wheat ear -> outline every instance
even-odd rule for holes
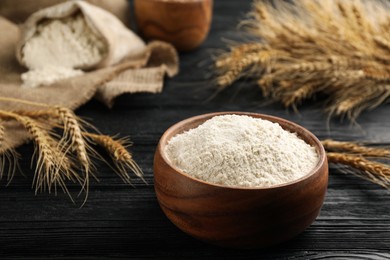
[[[390,101],[390,51],[390,34],[388,29],[390,25],[390,19],[389,4],[384,1],[369,1],[357,0],[351,1],[333,0],[326,1],[314,0],[271,1],[265,0],[255,1],[248,18],[241,22],[249,35],[250,43],[234,44],[228,51],[217,56],[214,67],[217,74],[216,82],[220,89],[225,87],[242,78],[247,78],[258,84],[262,91],[263,96],[282,103],[287,107],[295,107],[304,100],[318,95],[328,97],[325,101],[325,111],[331,116],[347,117],[353,122],[362,111],[369,110]]]
[[[390,166],[385,164],[374,161],[369,160],[361,156],[342,153],[338,153],[328,152],[327,155],[329,162],[343,165],[354,169],[350,172],[360,177],[377,184],[387,189],[390,189]]]
[[[1,121],[0,124],[0,149],[3,150],[4,144],[4,140],[5,130],[4,126]],[[3,154],[1,158],[0,156],[0,181],[3,177],[3,175],[5,168],[5,159]]]
[[[122,139],[116,140],[109,136],[89,133],[83,133],[89,137],[100,146],[104,147],[111,157],[116,167],[116,171],[123,181],[127,183],[131,184],[131,179],[127,171],[130,170],[137,176],[143,180],[143,173],[141,169],[138,165],[133,159],[131,154],[126,148],[126,143],[130,143],[126,139]]]
[[[97,178],[93,172],[96,169],[90,158],[89,154],[96,157],[97,153],[88,143],[90,141],[81,134],[86,131],[81,123],[85,122],[75,115],[73,111],[64,107],[56,106],[52,108],[54,112],[59,118],[62,122],[63,132],[62,145],[67,146],[69,143],[69,148],[74,151],[75,151],[79,162],[83,169],[84,175],[84,179],[81,190],[79,194],[80,195],[82,191],[85,191],[85,197],[81,207],[85,204],[87,200],[89,195],[89,191],[90,175],[97,180]]]
[[[106,162],[88,143],[96,143],[104,147],[109,153],[115,164],[115,170],[125,183],[131,183],[128,171],[130,170],[143,180],[143,173],[139,166],[136,164],[131,155],[126,149],[126,139],[122,139],[116,140],[108,136],[88,133],[83,126],[86,126],[97,132],[96,128],[79,118],[69,109],[63,107],[50,105],[12,98],[0,97],[0,101],[20,103],[33,106],[42,107],[42,109],[30,111],[20,110],[12,112],[4,111],[0,111],[1,118],[5,120],[15,120],[22,124],[30,134],[35,144],[38,155],[38,160],[36,171],[33,182],[36,191],[48,189],[49,193],[54,185],[55,190],[57,185],[61,186],[65,192],[69,193],[65,185],[65,179],[79,182],[82,186],[82,191],[86,192],[84,204],[88,197],[88,191],[90,175],[96,178],[93,173],[94,167],[89,156],[94,156]],[[83,168],[84,175],[83,178],[72,169],[76,166],[75,158]],[[59,136],[50,131],[51,128],[58,128],[63,130],[63,136]],[[73,157],[74,152],[77,155]]]
[[[5,135],[5,128],[3,124],[4,123],[0,121],[0,149],[1,153],[0,160],[0,181],[6,175],[7,185],[11,182],[16,171],[19,168],[18,161],[19,154],[13,149],[7,149],[6,145],[6,141],[4,137]],[[6,165],[8,165],[8,170],[6,170]]]
[[[61,186],[62,190],[70,196],[69,192],[66,187],[65,182],[66,179],[72,180],[81,178],[71,169],[70,160],[60,149],[59,143],[54,137],[55,135],[43,128],[34,120],[28,117],[15,114],[11,112],[0,111],[0,114],[5,116],[12,117],[22,125],[29,133],[34,141],[37,151],[37,164],[33,181],[33,186],[35,186],[35,192],[47,190],[50,193],[54,187],[55,193],[57,190],[57,186]]]
[[[326,139],[326,140],[321,141],[325,149],[329,152],[340,152],[347,153],[364,156],[367,157],[381,157],[383,158],[390,157],[390,150],[379,148],[368,147],[352,142],[347,142],[335,141],[330,139]]]
[[[116,140],[110,136],[90,133],[86,131],[82,125],[78,127],[80,128],[83,138],[86,142],[87,152],[90,153],[104,161],[104,159],[97,155],[96,151],[91,148],[87,143],[91,139],[95,143],[105,148],[110,155],[115,165],[114,169],[125,183],[130,183],[130,177],[127,173],[128,170],[133,171],[138,177],[143,178],[143,172],[133,159],[131,154],[127,150],[129,142],[125,139],[120,139]],[[69,136],[69,132],[70,126],[65,130],[66,126],[69,125],[75,126],[77,122],[85,123],[82,120],[64,108],[58,107],[55,109],[51,108],[43,110],[31,111],[22,111],[22,114],[33,118],[39,120],[43,118],[53,123],[52,127],[64,128],[64,135]],[[61,124],[57,123],[61,120]]]
[[[70,143],[71,148],[76,152],[78,159],[87,175],[90,171],[90,169],[92,164],[90,159],[88,155],[88,150],[92,150],[92,148],[88,146],[87,142],[84,138],[82,134],[84,130],[80,123],[81,121],[70,109],[62,107],[56,106],[54,108],[55,114],[56,112],[63,123],[63,140]]]

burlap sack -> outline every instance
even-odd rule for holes
[[[139,37],[126,27],[112,14],[98,7],[83,1],[70,1],[43,9],[31,15],[26,21],[22,28],[23,30],[21,41],[17,44],[16,55],[20,63],[25,65],[23,58],[23,48],[26,42],[34,36],[37,32],[37,26],[43,21],[54,19],[59,19],[69,17],[80,12],[88,25],[92,30],[95,33],[101,37],[107,48],[107,52],[98,63],[78,68],[81,69],[90,69],[101,68],[116,64],[126,58],[131,58],[140,54],[145,48],[145,44]]]
[[[0,96],[17,98],[54,105],[59,105],[74,109],[85,103],[96,95],[108,105],[112,105],[112,102],[115,97],[123,93],[144,92],[151,92],[153,93],[161,91],[162,84],[163,80],[161,76],[166,73],[170,76],[176,75],[178,69],[178,59],[176,51],[171,45],[161,42],[155,42],[148,45],[135,57],[119,64],[109,67],[89,72],[84,75],[60,81],[51,85],[30,89],[21,88],[21,81],[20,75],[27,70],[19,64],[15,56],[15,47],[21,36],[20,30],[17,25],[1,17],[0,18],[0,31],[3,35],[0,38]],[[8,122],[4,123],[5,129],[5,141],[0,148],[0,153],[5,150],[16,147],[27,141],[29,137],[27,133],[19,124]],[[0,109],[7,110],[36,110],[36,107],[18,103],[0,101]]]
[[[32,14],[41,9],[67,1],[68,0],[0,0],[0,15],[15,23],[24,23],[27,18]],[[129,25],[130,21],[130,12],[129,1],[125,0],[83,0],[85,1],[102,8],[108,11],[113,14],[121,20],[124,24]]]

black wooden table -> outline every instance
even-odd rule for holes
[[[373,111],[364,113],[358,120],[358,126],[351,126],[348,122],[332,121],[329,127],[318,103],[308,102],[300,108],[300,114],[292,113],[278,104],[265,106],[259,89],[244,81],[222,92],[213,99],[207,100],[215,91],[214,86],[208,79],[211,49],[223,48],[225,44],[220,38],[237,38],[236,23],[250,9],[250,1],[216,0],[212,29],[207,40],[201,48],[194,52],[181,55],[181,70],[178,76],[166,82],[164,93],[156,95],[144,94],[128,95],[120,97],[111,111],[96,101],[91,102],[78,110],[78,114],[89,118],[104,133],[111,134],[130,135],[135,144],[131,149],[136,160],[143,169],[148,186],[135,178],[133,187],[125,186],[108,167],[99,164],[98,171],[100,183],[92,182],[88,201],[83,208],[73,205],[65,195],[34,194],[31,188],[33,171],[29,168],[29,161],[32,154],[32,145],[26,145],[18,150],[23,156],[21,163],[24,175],[18,174],[8,187],[2,182],[0,188],[0,259],[16,258],[40,259],[48,256],[52,259],[141,258],[246,258],[262,259],[288,258],[317,259],[329,258],[390,259],[390,192],[354,176],[341,173],[337,167],[331,165],[328,193],[320,215],[311,227],[294,239],[281,245],[265,250],[234,250],[215,247],[196,240],[177,229],[163,214],[157,203],[153,186],[153,156],[159,138],[168,127],[178,121],[194,115],[216,111],[246,111],[270,114],[291,120],[309,129],[321,139],[328,137],[340,140],[356,140],[376,144],[390,144],[390,122],[389,117],[390,105],[385,105]]]

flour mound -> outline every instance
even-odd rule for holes
[[[23,81],[23,87],[30,88],[34,88],[43,85],[48,85],[58,81],[64,79],[76,76],[82,75],[85,73],[81,70],[77,70],[60,66],[49,66],[43,68],[34,70],[34,69],[22,74],[21,77]]]
[[[312,171],[319,161],[318,155],[315,149],[298,137],[296,133],[292,133],[282,129],[280,125],[266,120],[238,115],[223,115],[214,117],[196,128],[175,136],[168,143],[165,151],[170,162],[184,172],[198,179],[212,183],[229,186],[252,187],[268,187],[293,181],[306,175]]]
[[[61,19],[49,20],[38,25],[36,34],[30,39],[26,43],[23,48],[23,59],[27,67],[32,71],[22,74],[23,86],[34,87],[41,85],[46,85],[62,79],[80,75],[81,71],[75,69],[88,67],[99,62],[107,51],[106,45],[100,36],[90,28],[82,14],[78,14],[74,16]]]

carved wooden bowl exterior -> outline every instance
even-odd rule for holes
[[[318,215],[323,203],[328,181],[328,165],[325,151],[319,140],[312,133],[300,126],[284,119],[261,114],[238,112],[223,112],[196,116],[180,122],[169,128],[161,138],[155,154],[154,163],[154,182],[157,198],[162,209],[166,215],[177,227],[194,237],[213,244],[228,247],[244,248],[267,247],[290,239],[304,231],[315,219]],[[268,188],[242,188],[230,187],[212,184],[196,179],[184,173],[169,163],[164,152],[164,148],[168,140],[177,134],[196,127],[212,117],[224,114],[237,114],[260,118],[279,123],[282,128],[291,132],[295,132],[305,141],[316,148],[320,158],[319,163],[311,173],[295,181]]]
[[[171,43],[180,51],[189,51],[199,46],[205,39],[208,34],[210,28],[212,17],[212,10],[213,0],[135,0],[134,5],[137,25],[142,35],[148,39],[154,39],[166,41]]]

